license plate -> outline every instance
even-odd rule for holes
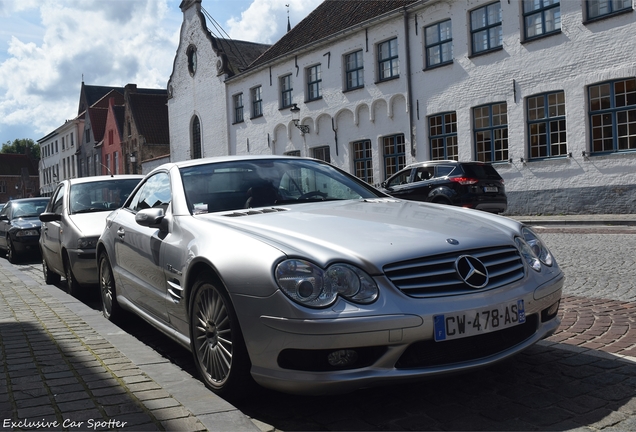
[[[484,191],[488,193],[489,192],[497,193],[498,192],[498,188],[497,187],[487,186],[488,187],[484,187]]]
[[[434,316],[434,327],[435,341],[442,341],[474,336],[500,330],[524,323],[525,323],[525,312],[523,300],[518,300],[512,303],[499,305],[493,307]]]

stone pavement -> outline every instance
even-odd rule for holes
[[[351,395],[305,398],[262,391],[258,402],[232,406],[211,392],[181,368],[103,318],[100,313],[66,294],[60,288],[43,284],[41,270],[29,272],[0,258],[0,430],[185,430],[189,431],[362,430],[567,430],[610,432],[636,430],[636,302],[565,295],[561,309],[562,325],[555,335],[511,360],[481,372],[435,381],[426,385],[412,385],[363,390]],[[568,224],[575,230],[580,225],[622,226],[626,230],[636,226],[636,216],[609,215],[604,217],[556,219],[552,217],[518,217],[541,229]]]
[[[259,431],[256,425],[234,407],[205,388],[203,384],[106,320],[97,312],[53,286],[44,285],[4,259],[0,259],[0,422],[1,430],[108,430]]]

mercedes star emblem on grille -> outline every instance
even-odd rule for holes
[[[461,255],[455,262],[455,269],[460,278],[468,285],[473,288],[478,289],[485,287],[488,283],[489,279],[488,272],[484,264],[478,259],[472,256],[466,255]]]

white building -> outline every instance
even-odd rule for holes
[[[39,175],[41,196],[51,196],[59,181],[70,178],[74,178],[78,176],[76,170],[76,155],[78,143],[78,137],[81,137],[81,133],[84,123],[83,119],[78,117],[72,120],[68,120],[54,131],[39,140],[40,150]]]
[[[636,18],[631,0],[548,1],[428,0],[327,0],[256,60],[236,55],[248,44],[217,39],[208,32],[200,0],[185,0],[180,4],[184,14],[180,41],[168,87],[172,160],[228,154],[296,154],[324,159],[376,185],[409,162],[434,159],[480,160],[492,163],[506,181],[510,214],[601,213],[633,213],[636,209],[636,64],[633,48],[636,44]],[[301,130],[294,125],[290,107],[298,106]]]

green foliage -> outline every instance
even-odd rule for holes
[[[12,142],[8,141],[2,145],[0,153],[11,154],[26,154],[26,150],[28,149],[28,153],[33,159],[38,160],[40,159],[40,146],[31,139],[16,139]]]

